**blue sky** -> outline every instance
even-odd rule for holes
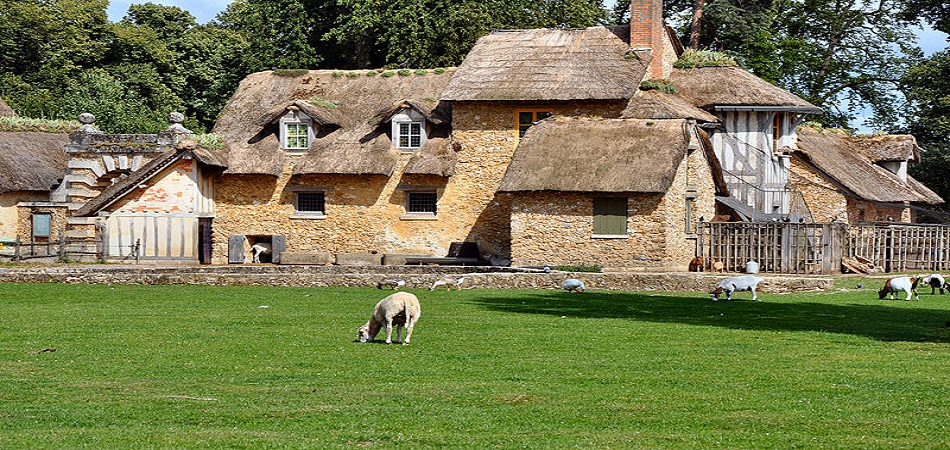
[[[225,9],[232,0],[149,0],[154,3],[176,6],[188,11],[195,16],[199,23],[206,23],[214,19],[217,14]],[[920,44],[926,55],[930,55],[937,51],[943,50],[948,47],[947,34],[928,28],[918,29],[917,34]],[[143,3],[148,0],[138,0],[136,1],[110,1],[108,12],[110,20],[117,21],[121,19],[127,11],[130,4],[137,3]],[[606,0],[605,4],[612,5],[617,0]]]

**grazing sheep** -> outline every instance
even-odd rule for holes
[[[574,291],[585,292],[586,288],[585,284],[581,281],[575,278],[567,279],[561,283],[561,288],[567,291],[573,293]]]
[[[272,254],[272,247],[270,243],[256,243],[251,247],[252,259],[252,263],[260,263],[260,254]]]
[[[405,281],[401,279],[386,279],[377,282],[376,285],[377,289],[381,289],[386,286],[393,290],[398,290],[400,287],[405,286]]]
[[[400,338],[402,329],[406,327],[406,335],[402,345],[408,345],[415,325],[421,313],[420,305],[417,297],[411,293],[403,292],[397,292],[386,297],[377,303],[370,319],[365,325],[359,328],[358,334],[359,342],[372,342],[381,329],[385,326],[386,334],[386,344],[391,344],[391,337],[393,326],[397,326],[397,342]]]
[[[759,283],[763,282],[762,278],[747,275],[745,276],[731,277],[723,279],[718,285],[710,294],[712,301],[718,301],[719,294],[726,293],[726,301],[731,300],[733,292],[749,290],[752,294],[752,301],[758,301],[756,290]]]
[[[446,286],[448,291],[450,291],[454,285],[459,291],[463,288],[461,286],[465,279],[465,276],[460,276],[446,275],[441,278],[433,283],[429,290],[430,291],[434,290],[440,286]]]
[[[919,300],[919,296],[917,291],[917,287],[920,279],[915,277],[896,277],[887,280],[884,286],[879,292],[879,299],[884,299],[888,297],[893,300],[897,300],[897,293],[900,291],[906,292],[907,296],[905,300],[910,301],[913,295],[915,300]]]
[[[704,263],[704,258],[700,256],[696,256],[690,261],[688,269],[691,272],[700,272],[704,271],[705,261]]]
[[[950,290],[950,288],[942,276],[938,274],[932,274],[922,278],[920,282],[931,287],[931,294],[934,294],[936,289],[939,289],[941,295],[943,295],[945,290]]]

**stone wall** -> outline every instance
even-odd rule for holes
[[[293,176],[293,158],[280,177],[245,175],[224,175],[215,180],[216,215],[213,224],[213,264],[227,263],[228,241],[230,235],[260,236],[286,235],[287,252],[392,253],[444,256],[452,241],[477,241],[483,255],[497,261],[503,261],[510,257],[510,195],[495,193],[517,144],[516,111],[526,105],[511,103],[458,103],[453,110],[453,140],[460,144],[454,175],[448,178],[401,174],[413,153],[402,152],[392,176],[322,175]],[[434,217],[408,217],[405,213],[406,187],[435,188],[438,194],[438,214]],[[319,218],[294,218],[294,189],[309,188],[325,192],[326,216]],[[556,114],[618,116],[623,106],[622,102],[567,102],[551,105],[550,110]],[[530,105],[536,109],[545,109],[545,105]]]
[[[561,272],[542,273],[491,268],[408,266],[345,267],[337,266],[212,266],[163,268],[140,266],[95,265],[91,266],[46,266],[0,267],[0,282],[43,282],[97,284],[177,284],[200,285],[326,287],[333,286],[368,287],[385,278],[400,278],[406,281],[406,289],[410,291],[427,289],[436,280],[447,274],[466,275],[463,285],[465,289],[558,289],[562,280],[572,277],[581,279],[591,291],[657,291],[707,293],[715,287],[724,275],[685,273],[583,273]],[[764,281],[760,286],[760,293],[789,293],[833,289],[833,279],[824,277],[779,276],[762,275]],[[379,296],[389,292],[385,288]]]
[[[796,158],[792,158],[789,178],[793,191],[800,192],[815,222],[831,222],[835,220],[851,223],[852,217],[848,208],[849,204],[848,198],[837,188],[822,176]]]
[[[593,201],[595,194],[547,192],[530,192],[514,194],[511,223],[512,231],[512,264],[518,266],[545,265],[586,265],[597,264],[609,267],[642,270],[686,270],[696,251],[695,224],[700,217],[713,218],[715,209],[714,182],[707,162],[701,150],[692,150],[680,165],[669,190],[665,194],[645,193],[617,194],[628,198],[627,236],[622,238],[593,238]],[[691,225],[686,222],[686,196],[692,197]]]

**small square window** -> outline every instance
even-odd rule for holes
[[[398,122],[397,135],[394,140],[396,143],[397,148],[413,149],[421,147],[422,143],[422,123],[418,122]]]
[[[437,211],[437,192],[415,191],[407,192],[407,203],[406,207],[407,213],[422,214],[428,214],[435,215]]]
[[[321,215],[325,214],[325,192],[296,192],[295,207],[297,214],[317,215]]]
[[[628,200],[625,196],[615,198],[595,198],[593,202],[593,233],[595,237],[627,237],[627,206]]]
[[[310,145],[310,127],[308,123],[285,123],[285,149],[293,149],[297,150],[304,149],[308,149]]]

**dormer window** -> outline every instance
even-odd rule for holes
[[[409,150],[416,150],[423,146],[426,139],[424,119],[419,113],[413,110],[405,110],[400,113],[393,116],[392,123],[392,138],[393,146],[400,149]]]
[[[283,149],[291,151],[303,151],[309,149],[314,137],[313,123],[311,118],[300,111],[291,110],[284,116],[280,120],[281,145]]]

